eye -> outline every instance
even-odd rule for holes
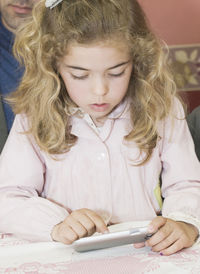
[[[125,70],[124,70],[121,72],[116,74],[114,73],[109,73],[109,76],[114,77],[118,77],[122,76],[125,72]]]
[[[87,78],[88,76],[89,75],[78,76],[71,74],[72,78],[78,80],[83,80]]]

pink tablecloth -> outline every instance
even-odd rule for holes
[[[166,257],[153,252],[149,248],[135,249],[130,245],[83,253],[77,253],[70,247],[68,247],[59,243],[30,243],[12,237],[8,235],[0,239],[0,273],[14,273],[18,274],[27,273],[31,274],[42,273],[40,274],[55,273],[92,274],[130,274],[150,273],[171,274],[184,274],[189,273],[196,274],[200,274],[200,247],[196,245],[192,248],[184,250],[174,255]]]

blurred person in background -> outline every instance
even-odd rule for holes
[[[2,149],[13,122],[14,118],[14,115],[11,108],[8,104],[4,99],[8,94],[16,89],[22,77],[23,73],[23,69],[18,62],[14,57],[12,52],[12,48],[16,31],[19,26],[31,15],[33,6],[39,0],[0,0],[0,100],[0,130],[1,128],[0,137],[0,153]]]
[[[196,153],[199,160],[200,162],[200,105],[197,107],[188,115],[187,120],[190,131],[193,138]]]

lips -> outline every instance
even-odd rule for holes
[[[107,110],[109,106],[109,104],[105,103],[101,103],[103,104],[91,104],[90,106],[92,110],[99,112],[103,112]]]
[[[28,7],[15,5],[11,5],[11,6],[15,13],[20,14],[30,14],[32,10],[32,8]]]

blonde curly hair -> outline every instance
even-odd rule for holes
[[[131,119],[134,126],[132,131],[126,136],[124,140],[136,142],[141,152],[147,153],[144,162],[148,160],[157,143],[158,135],[157,129],[159,121],[169,115],[176,92],[176,88],[166,63],[166,52],[163,48],[163,44],[157,39],[148,26],[148,22],[142,9],[136,0],[64,0],[57,6],[51,10],[46,8],[43,0],[34,6],[33,17],[17,33],[14,48],[14,52],[18,59],[22,60],[25,67],[25,73],[19,88],[12,96],[11,100],[15,113],[25,113],[29,119],[30,127],[29,133],[33,135],[40,148],[50,154],[58,154],[68,151],[76,141],[76,137],[70,134],[70,124],[69,107],[74,104],[70,99],[67,93],[66,88],[57,70],[57,63],[66,53],[67,46],[72,42],[85,44],[112,39],[119,37],[125,43],[129,45],[133,64],[133,69],[127,94],[131,103]]]

